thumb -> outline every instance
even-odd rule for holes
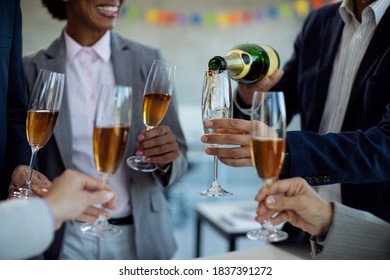
[[[106,191],[105,190],[101,191],[98,191],[90,193],[89,194],[89,204],[91,205],[96,204],[100,204],[105,203],[113,199],[114,197],[114,193],[110,191]]]

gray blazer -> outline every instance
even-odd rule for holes
[[[176,249],[176,245],[168,213],[168,207],[163,187],[171,185],[179,179],[187,170],[187,161],[186,157],[187,145],[178,119],[177,102],[176,94],[174,93],[168,110],[162,123],[170,127],[175,136],[180,149],[180,157],[174,161],[170,172],[165,175],[154,173],[137,172],[128,167],[127,179],[131,197],[131,205],[134,218],[136,251],[139,259],[168,259],[172,257]],[[161,54],[159,50],[126,39],[111,31],[111,55],[116,83],[120,85],[131,86],[133,91],[133,109],[132,122],[129,141],[122,164],[126,164],[125,160],[135,153],[136,136],[144,126],[142,119],[143,90],[145,85],[148,73],[154,59],[161,59]],[[59,117],[53,136],[46,145],[38,154],[38,162],[40,170],[51,180],[66,168],[75,169],[71,162],[72,136],[67,92],[66,88]],[[31,91],[39,69],[44,68],[66,74],[65,51],[65,43],[63,34],[47,48],[25,56],[24,63],[28,96]],[[59,232],[55,241],[45,256],[50,259],[58,258],[63,233]]]
[[[54,236],[54,221],[53,216],[49,207],[43,199],[31,199],[27,200],[11,199],[0,203],[0,259],[27,259],[43,252],[50,244]]]
[[[378,218],[370,213],[352,208],[338,203],[334,203],[334,214],[332,226],[327,235],[322,252],[318,256],[319,259],[385,259],[390,260],[390,224],[383,220]]]

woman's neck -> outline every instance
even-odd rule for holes
[[[103,37],[103,36],[107,30],[95,31],[90,32],[92,31],[89,29],[84,29],[79,27],[81,26],[77,26],[77,28],[73,28],[68,22],[66,29],[66,31],[70,37],[71,37],[77,42],[81,45],[87,47],[94,45],[99,39]]]

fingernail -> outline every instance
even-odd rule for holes
[[[138,140],[142,140],[146,137],[142,134],[139,134],[137,138]]]
[[[267,205],[275,205],[276,201],[275,197],[271,196],[270,196],[266,198],[266,201]]]
[[[203,136],[202,135],[201,140],[203,143],[207,143],[207,136]]]
[[[104,200],[108,200],[107,201],[112,199],[114,196],[115,195],[111,192],[107,191],[103,191],[103,196]]]
[[[213,121],[209,120],[207,121],[206,122],[206,127],[212,127],[213,125]]]
[[[211,153],[211,149],[210,148],[206,148],[205,151],[206,154],[210,154]]]
[[[143,152],[141,151],[136,151],[136,156],[142,156],[143,154]]]

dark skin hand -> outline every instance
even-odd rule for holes
[[[137,146],[138,150],[136,153],[137,156],[145,156],[146,161],[155,163],[161,168],[163,168],[170,164],[178,158],[180,153],[179,146],[174,135],[169,127],[165,125],[162,125],[150,130],[143,129],[138,136],[138,141]]]

